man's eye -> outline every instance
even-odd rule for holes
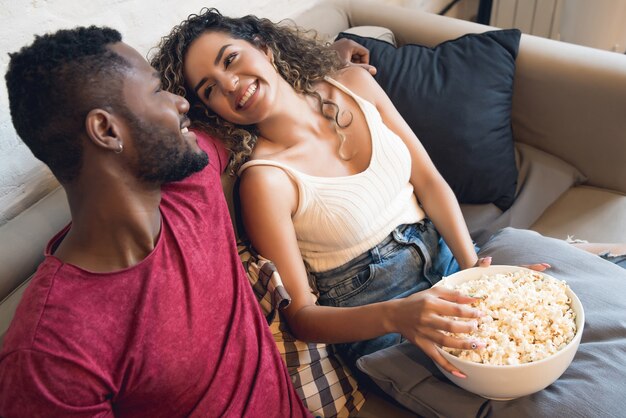
[[[233,61],[236,58],[237,54],[236,52],[233,52],[226,57],[224,61],[224,67],[227,68]]]

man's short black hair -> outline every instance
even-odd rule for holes
[[[129,63],[106,46],[122,41],[121,33],[111,28],[90,26],[58,31],[54,33],[36,37],[32,45],[23,47],[19,52],[10,54],[10,62],[5,78],[7,86],[12,120],[18,134],[35,156],[49,166],[52,171],[61,182],[68,183],[75,179],[81,169],[82,151],[80,135],[85,130],[85,117],[93,108],[114,109],[123,104],[122,88],[124,71],[129,67]]]

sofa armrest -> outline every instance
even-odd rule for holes
[[[515,76],[512,117],[513,129],[515,139],[555,155],[579,169],[589,179],[587,184],[626,193],[626,119],[622,114],[626,106],[626,55],[619,54],[527,35],[522,35]],[[471,32],[482,32],[496,28],[391,5],[383,5],[370,0],[336,0],[319,3],[313,9],[294,19],[300,25],[318,30],[322,35],[331,36],[352,26],[370,25],[387,27],[393,31],[399,44],[412,43],[432,46]]]

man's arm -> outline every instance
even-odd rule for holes
[[[346,66],[354,65],[355,66],[359,66],[367,70],[371,75],[375,75],[377,71],[375,67],[369,64],[369,50],[351,39],[343,38],[334,42],[330,47],[337,51],[340,59],[344,62]]]
[[[107,382],[74,362],[31,349],[21,349],[6,354],[0,360],[0,416],[7,418],[20,417],[113,417],[112,406],[104,386]]]

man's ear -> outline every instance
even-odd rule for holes
[[[88,114],[85,120],[85,127],[88,137],[96,146],[116,152],[120,152],[123,148],[123,141],[120,135],[118,120],[110,113],[103,109],[93,109]]]

